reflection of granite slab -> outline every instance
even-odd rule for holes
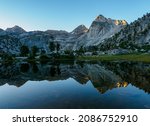
[[[78,82],[81,84],[85,84],[90,80],[95,88],[96,88],[102,93],[106,92],[107,90],[119,87],[124,87],[128,85],[129,82],[137,87],[142,89],[147,92],[150,92],[150,64],[143,63],[125,62],[105,62],[93,63],[95,64],[85,62],[82,64],[63,64],[51,64],[53,63],[43,65],[34,63],[34,64],[25,63],[21,63],[13,64],[9,66],[2,66],[0,69],[0,85],[3,85],[7,83],[10,85],[14,85],[18,87],[22,86],[26,81],[31,80],[37,81],[44,80],[54,81],[55,80],[65,80],[69,78],[73,78]],[[21,65],[23,64],[24,66]]]

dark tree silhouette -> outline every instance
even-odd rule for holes
[[[23,45],[22,47],[21,45],[20,52],[21,56],[27,56],[29,54],[29,50],[28,46]]]
[[[50,42],[49,44],[49,48],[51,52],[54,52],[55,50],[55,46],[54,42]]]
[[[37,46],[32,46],[31,50],[32,52],[32,56],[36,56],[36,55],[38,51],[39,50]]]

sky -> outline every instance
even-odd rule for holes
[[[40,30],[44,31],[49,29],[58,30],[65,30],[70,32],[78,26],[82,24],[89,28],[92,22],[97,16],[101,14],[106,17],[108,18],[117,19],[125,19],[128,23],[132,22],[138,18],[141,17],[148,12],[150,12],[150,0],[0,0],[0,28],[5,29],[9,27],[14,27],[12,26],[17,25],[23,28],[28,31],[36,30]]]

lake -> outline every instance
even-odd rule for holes
[[[64,62],[42,63],[30,63],[24,62],[1,65],[0,68],[0,108],[5,109],[9,108],[16,109],[79,109],[144,109],[150,109],[150,63],[134,62],[119,61],[107,62],[101,62],[79,61],[64,61]]]

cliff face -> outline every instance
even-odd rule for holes
[[[111,36],[120,31],[123,27],[127,25],[127,22],[123,20],[115,20],[108,18],[108,19],[101,15],[97,17],[93,22],[90,28],[87,37],[88,35],[88,39],[92,39],[94,40],[95,38],[95,41],[97,37],[98,39],[99,42],[104,39],[107,38],[111,37]]]
[[[0,31],[0,35],[7,35],[18,38],[20,41],[22,45],[26,45],[30,47],[34,46],[34,45],[38,47],[47,51],[49,51],[48,46],[49,42],[53,41],[58,43],[61,45],[61,49],[64,50],[72,49],[74,50],[78,49],[82,46],[86,47],[94,44],[98,44],[102,42],[105,39],[111,37],[111,36],[119,31],[127,24],[126,21],[108,19],[101,15],[99,15],[93,22],[88,30],[84,25],[81,25],[76,28],[71,32],[53,30],[41,31],[35,31],[27,32],[22,28],[18,26],[15,26],[11,28],[7,28],[5,31],[1,29]],[[1,44],[3,42],[2,40]],[[14,43],[16,43],[15,40]],[[16,50],[18,48],[17,46]],[[6,49],[2,50],[5,51],[5,50]]]
[[[79,26],[72,31],[71,34],[78,35],[82,35],[87,32],[88,32],[88,28],[85,27],[87,26],[81,25]]]
[[[58,42],[61,46],[61,50],[78,50],[81,46],[87,48],[91,46],[97,46],[100,51],[107,51],[107,53],[137,52],[150,52],[150,14],[147,14],[142,17],[130,24],[129,24],[124,20],[116,20],[104,17],[105,16],[100,15],[94,20],[88,30],[84,25],[81,25],[76,28],[71,32],[63,31],[52,30],[42,31],[33,31],[27,32],[23,29],[18,26],[11,28],[5,29],[7,30],[0,29],[0,34],[1,40],[0,45],[1,51],[7,52],[5,48],[11,48],[7,50],[18,50],[19,46],[15,46],[18,42],[19,40],[20,45],[26,45],[30,47],[34,46],[34,45],[41,49],[43,49],[48,52],[49,51],[48,46],[51,41]],[[8,38],[4,38],[4,40],[2,40],[3,36],[8,36]],[[14,47],[9,45],[13,45],[14,42]],[[10,52],[16,52],[14,51],[7,51]],[[9,43],[5,42],[9,40]],[[12,39],[12,38],[16,38],[17,39]]]
[[[104,51],[105,50],[121,49],[125,49],[129,51],[142,52],[146,52],[150,51],[150,14],[147,14],[142,17],[128,25],[123,29],[119,32],[110,38],[105,40],[104,42],[99,44],[100,49]]]
[[[80,38],[78,41],[77,45],[74,46],[77,46],[73,49],[75,49],[82,45],[83,46],[90,46],[97,45],[102,42],[104,41],[104,39],[110,38],[112,36],[117,33],[127,25],[127,22],[124,20],[115,20],[108,18],[105,17],[101,15],[99,15],[92,23],[88,31],[89,32],[87,32],[81,37]]]

